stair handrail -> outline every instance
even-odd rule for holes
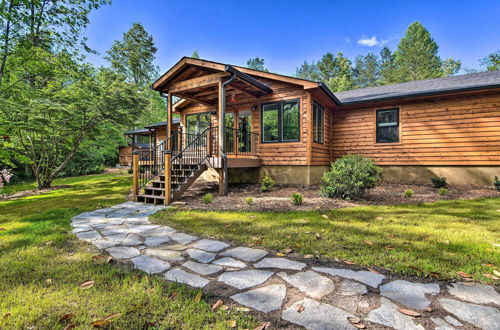
[[[176,130],[173,134],[154,148],[139,157],[139,189],[143,188],[152,180],[162,172],[165,168],[165,161],[164,154],[167,149],[169,140],[173,140],[178,133]],[[147,164],[143,163],[147,162]]]

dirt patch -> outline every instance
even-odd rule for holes
[[[494,187],[465,185],[450,185],[446,195],[440,196],[437,190],[430,185],[383,183],[367,192],[364,197],[358,200],[347,201],[340,199],[321,197],[319,186],[277,185],[268,192],[261,192],[259,184],[238,184],[229,186],[229,194],[225,196],[218,196],[218,183],[209,181],[196,181],[178,202],[186,208],[192,209],[213,210],[265,211],[313,210],[342,208],[363,205],[385,205],[414,204],[444,200],[469,199],[492,197],[500,197],[500,193]],[[304,197],[304,203],[300,206],[293,205],[290,196],[294,193],[301,193]],[[201,197],[210,192],[214,195],[214,202],[210,204],[204,204]],[[413,197],[407,198],[403,194],[406,189],[413,189]],[[253,202],[252,206],[246,203],[247,197],[253,197]]]
[[[47,188],[37,189],[19,192],[4,196],[0,196],[0,201],[3,201],[12,200],[24,197],[38,195],[48,192],[61,189],[68,188],[71,186],[67,185],[61,185],[59,186],[54,186]]]

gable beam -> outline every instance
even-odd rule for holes
[[[175,93],[174,95],[184,99],[200,103],[206,105],[210,106],[214,106],[216,104],[211,102],[195,97],[197,96],[192,96],[181,93]]]
[[[205,87],[213,86],[217,85],[221,78],[230,75],[227,73],[224,72],[220,73],[211,74],[174,83],[166,88],[169,93],[177,93]]]

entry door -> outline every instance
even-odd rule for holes
[[[207,113],[203,113],[188,115],[186,117],[186,142],[189,143],[195,139],[198,135],[206,130],[210,125],[210,114],[208,111]]]
[[[246,153],[251,152],[252,148],[251,128],[252,118],[252,113],[250,109],[246,111],[240,111],[238,115],[238,151],[242,153]]]

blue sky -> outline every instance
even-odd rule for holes
[[[305,60],[317,60],[326,52],[342,52],[352,60],[356,55],[379,51],[384,43],[394,50],[410,22],[418,20],[429,30],[440,47],[439,53],[443,59],[450,57],[461,60],[464,67],[479,68],[479,59],[500,48],[500,0],[469,1],[426,1],[376,1],[280,1],[214,0],[210,1],[114,0],[111,6],[102,7],[91,15],[91,23],[85,32],[90,46],[101,54],[89,56],[89,60],[97,64],[105,64],[102,58],[115,39],[121,39],[123,33],[135,22],[141,22],[153,37],[158,49],[156,61],[162,71],[166,70],[181,58],[197,50],[202,58],[237,65],[245,65],[248,58],[258,56],[265,59],[267,67],[273,72],[292,75],[297,67]]]

